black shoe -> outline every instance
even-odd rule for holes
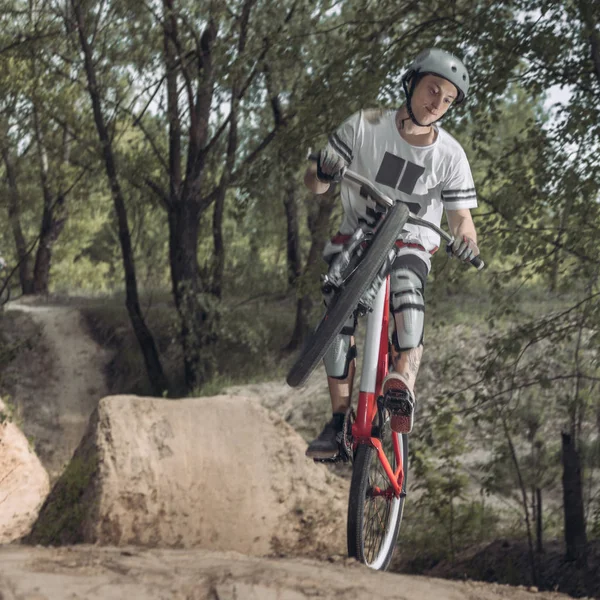
[[[340,451],[339,443],[342,437],[343,421],[341,427],[336,419],[332,418],[324,427],[322,431],[317,438],[310,443],[306,451],[306,456],[316,460],[324,460],[336,458]]]

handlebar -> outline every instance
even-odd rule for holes
[[[343,179],[358,185],[361,189],[361,195],[368,196],[380,206],[387,210],[397,202],[377,189],[368,179],[346,168],[342,174]],[[441,236],[447,243],[447,250],[454,241],[454,237],[436,225],[420,217],[409,211],[408,223],[423,226],[433,230]],[[485,263],[479,256],[475,256],[469,263],[479,270],[483,270]],[[310,153],[308,159],[316,162],[318,158],[318,154]]]

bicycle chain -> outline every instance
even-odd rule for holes
[[[350,406],[345,413],[343,428],[342,444],[345,454],[352,463],[353,455],[352,423],[353,424],[356,418],[355,412]]]

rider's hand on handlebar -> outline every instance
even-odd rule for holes
[[[450,247],[452,252],[452,255],[465,262],[470,262],[474,257],[479,255],[480,252],[478,247],[474,240],[465,235],[456,238]]]
[[[345,161],[332,149],[328,147],[326,147],[319,152],[317,162],[317,179],[324,183],[332,183],[341,181],[346,165]]]

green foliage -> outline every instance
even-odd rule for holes
[[[213,374],[201,388],[189,392],[194,395],[209,395],[220,391],[228,385],[262,381],[283,376],[285,367],[280,358],[280,349],[284,344],[291,328],[290,315],[293,309],[293,303],[279,296],[265,296],[224,303],[219,307],[219,320],[216,324],[216,342],[211,347],[213,366]],[[109,380],[111,392],[150,395],[150,389],[141,355],[137,349],[133,332],[120,296],[95,300],[87,300],[82,312],[95,339],[101,344],[114,350],[114,357],[109,367]],[[168,297],[158,295],[141,298],[146,320],[155,337],[162,360],[171,376],[172,395],[179,396],[186,394],[180,365],[181,353],[177,311]]]
[[[455,413],[456,405],[446,400],[437,401],[431,415],[423,419],[420,434],[411,445],[410,471],[416,482],[413,487],[419,497],[415,507],[437,519],[439,528],[445,530],[444,542],[452,556],[461,541],[456,538],[456,529],[459,524],[455,510],[465,496],[469,480],[462,466],[462,457],[467,450],[466,440],[461,433],[460,422]]]
[[[15,418],[19,419],[16,423],[20,425],[20,419],[17,415],[17,408],[8,398],[4,397],[0,397],[0,402],[1,400],[4,408],[0,408],[0,426],[8,422],[15,422]]]
[[[413,573],[423,573],[442,561],[454,561],[456,552],[497,539],[500,531],[500,516],[482,501],[448,503],[437,512],[428,511],[426,506],[419,504],[412,507],[408,504],[404,516],[401,531],[397,562],[402,565],[401,570]],[[448,541],[452,534],[452,546]],[[450,532],[450,522],[454,528]]]
[[[591,516],[589,529],[591,537],[596,539],[600,539],[600,498],[597,497],[594,502],[592,506]]]
[[[46,545],[60,545],[77,543],[83,541],[83,525],[94,503],[94,499],[89,487],[98,468],[98,458],[96,454],[88,449],[75,455],[70,461],[40,511],[40,515],[31,532],[26,538],[26,543]]]

